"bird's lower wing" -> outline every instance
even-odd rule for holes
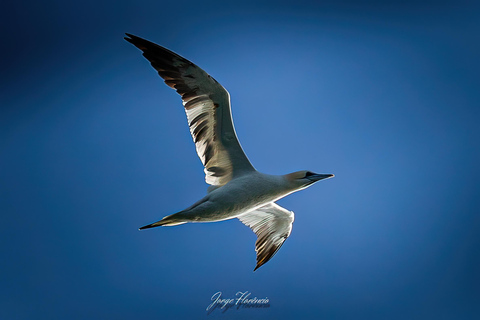
[[[273,257],[283,244],[290,234],[292,229],[292,225],[294,220],[294,213],[274,203],[271,203],[255,210],[244,214],[238,217],[240,221],[252,229],[257,236],[256,246],[257,260],[257,264],[254,271],[267,262]]]

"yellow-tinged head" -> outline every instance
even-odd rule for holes
[[[311,172],[312,171],[302,170],[304,171],[299,171],[288,174],[284,176],[286,180],[298,188],[302,188],[302,189],[311,185],[321,180],[333,177],[335,176],[332,174],[319,174]]]

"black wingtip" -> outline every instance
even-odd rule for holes
[[[133,44],[133,40],[137,37],[133,35],[128,33],[125,33],[126,37],[124,37],[124,41],[125,40]]]
[[[137,46],[142,43],[146,43],[150,42],[142,38],[129,33],[125,33],[126,37],[123,38],[130,43],[131,43],[136,46]]]

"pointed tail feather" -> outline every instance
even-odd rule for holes
[[[140,227],[139,230],[143,230],[145,229],[152,228],[160,226],[174,226],[186,223],[187,222],[180,218],[178,216],[177,214],[173,214],[168,216],[167,216],[162,219],[161,220],[151,224]]]

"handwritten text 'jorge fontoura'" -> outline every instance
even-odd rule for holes
[[[236,293],[235,298],[222,298],[222,292],[219,291],[212,295],[211,300],[212,302],[206,309],[209,313],[218,308],[223,310],[223,312],[233,307],[236,307],[236,309],[243,308],[269,308],[269,300],[267,297],[260,299],[256,297],[251,298],[251,294],[249,291],[241,292],[240,291]]]

